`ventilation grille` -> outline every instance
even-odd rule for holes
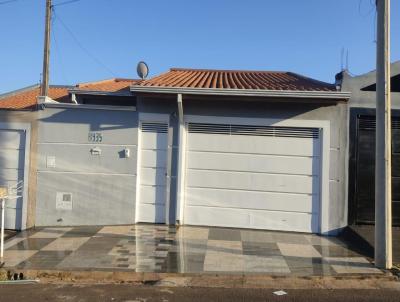
[[[367,118],[360,118],[358,121],[359,129],[366,130],[375,130],[376,124],[376,123],[375,119]]]
[[[148,122],[146,122],[141,124],[141,131],[144,132],[163,133],[167,133],[168,131],[168,124],[166,123]]]
[[[376,122],[375,117],[359,117],[358,124],[359,125],[359,129],[364,130],[375,130],[376,126]],[[400,130],[400,119],[393,119],[392,117],[392,130]]]
[[[218,124],[194,123],[189,123],[189,128],[188,126],[189,133],[219,134],[232,135],[240,135],[261,136],[284,137],[312,138],[319,138],[319,130],[315,128],[287,127],[264,126],[242,125]]]

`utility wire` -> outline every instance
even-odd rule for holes
[[[51,21],[52,22],[52,26],[53,30],[51,32],[51,36],[54,42],[56,52],[59,59],[60,68],[62,77],[66,84],[69,83],[69,82],[65,73],[64,65],[63,62],[60,49],[57,42],[55,30],[54,23],[55,19],[53,17]]]
[[[5,1],[1,1],[0,4],[1,5],[10,3],[18,1],[19,0],[7,0]]]
[[[85,52],[88,56],[100,66],[102,67],[114,77],[116,77],[115,73],[108,67],[103,63],[95,56],[85,47],[81,44],[77,38],[69,28],[55,12],[54,7],[53,9],[53,13],[54,19],[59,21],[59,22],[70,35],[75,42],[81,50]]]
[[[363,0],[359,0],[358,7],[358,12],[361,17],[366,17],[370,15],[374,10],[375,8],[375,4],[372,3],[372,0],[370,0],[370,4],[371,8],[365,13],[362,12],[362,3],[364,2]]]
[[[61,6],[61,5],[65,5],[76,2],[81,1],[79,0],[68,0],[70,1],[66,1],[58,3],[53,4],[52,7]]]
[[[52,7],[61,6],[61,5],[65,5],[76,2],[81,1],[79,0],[69,0],[67,1],[66,1],[58,3],[53,4]],[[19,1],[20,0],[7,0],[3,1],[0,1],[0,5],[6,4]]]

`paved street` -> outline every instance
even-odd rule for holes
[[[46,228],[21,233],[6,242],[5,262],[7,267],[16,269],[75,270],[113,270],[145,272],[194,273],[255,273],[300,276],[320,275],[381,274],[380,270],[376,269],[365,256],[355,251],[350,243],[334,237],[324,237],[308,234],[235,229],[182,226],[178,228],[164,225],[144,225],[92,227]]]
[[[206,302],[215,301],[239,302],[248,301],[321,301],[327,302],[332,301],[348,302],[353,301],[399,301],[400,291],[391,290],[286,290],[287,295],[279,296],[274,295],[273,292],[282,289],[234,289],[212,288],[183,288],[141,287],[137,287],[129,285],[14,285],[0,286],[0,301],[22,301],[27,302],[46,301],[59,302],[64,301],[73,302],[77,301],[82,302],[99,302],[106,301],[119,302],[186,301],[202,301]]]

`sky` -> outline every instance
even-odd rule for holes
[[[137,78],[136,64],[142,60],[148,63],[151,77],[166,71],[172,67],[224,69],[265,70],[292,71],[327,82],[333,82],[335,74],[340,71],[342,48],[348,53],[348,65],[350,73],[358,75],[375,69],[376,39],[375,31],[376,21],[375,0],[176,0],[54,0],[50,62],[50,84],[73,84],[115,77]],[[44,29],[45,0],[0,0],[0,94],[39,83],[42,69]],[[391,60],[400,60],[400,1],[394,0],[392,4],[392,23]]]

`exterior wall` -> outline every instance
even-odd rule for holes
[[[183,108],[184,114],[190,115],[217,116],[223,116],[278,119],[284,120],[288,119],[309,120],[325,120],[329,121],[331,126],[330,133],[330,157],[329,182],[330,194],[329,219],[328,223],[331,235],[335,234],[347,225],[347,205],[346,174],[347,166],[346,162],[347,132],[346,126],[347,116],[347,104],[329,105],[324,106],[313,104],[300,104],[284,102],[280,104],[276,103],[258,102],[249,102],[225,100],[213,100],[209,96],[207,100],[193,100],[187,99],[183,95]],[[166,113],[170,114],[171,118],[170,122],[171,126],[170,133],[173,137],[172,168],[171,174],[172,178],[171,193],[170,197],[171,203],[170,215],[175,214],[176,194],[176,176],[177,166],[178,124],[176,100],[140,98],[138,100],[138,110],[141,112]],[[176,217],[170,217],[171,221],[175,221]]]
[[[33,111],[0,110],[0,123],[6,124],[10,123],[21,123],[30,125],[31,130],[30,133],[30,143],[29,166],[24,168],[29,169],[28,174],[28,182],[25,181],[24,186],[28,186],[27,200],[23,200],[23,202],[27,203],[26,208],[26,212],[22,214],[26,216],[26,225],[21,227],[24,229],[34,227],[35,218],[36,196],[36,170],[37,148],[37,112]]]
[[[368,86],[376,83],[376,74],[375,70],[370,72],[359,76],[352,77],[348,73],[344,72],[343,74],[342,87],[341,91],[351,92],[351,97],[349,101],[349,107],[368,108],[375,108],[376,104],[376,91],[362,91],[361,89]],[[400,109],[400,93],[395,92],[391,94],[392,109]],[[400,61],[391,64],[391,72],[392,76],[400,74]]]
[[[130,224],[134,223],[135,209],[137,146],[137,112],[132,110],[118,110],[86,109],[78,108],[49,108],[39,111],[38,139],[37,188],[36,226],[57,225],[105,225]],[[72,210],[56,206],[56,198],[57,192],[65,192],[72,193]],[[95,142],[89,140],[89,133],[101,134],[103,140]],[[101,154],[95,155],[90,151],[94,148],[100,148]],[[130,157],[125,157],[124,148],[130,149]],[[54,159],[55,165],[51,164]]]
[[[353,77],[346,72],[343,72],[343,78],[341,84],[341,91],[351,92],[351,97],[349,101],[347,125],[348,137],[348,183],[349,217],[349,223],[355,223],[355,212],[357,207],[355,198],[356,176],[356,153],[355,149],[357,128],[357,115],[366,115],[375,116],[376,101],[376,91],[363,91],[360,89],[376,83],[376,71],[372,71],[365,74]],[[396,92],[391,92],[392,116],[400,116],[400,93]],[[391,64],[391,75],[394,76],[400,74],[400,61]]]

